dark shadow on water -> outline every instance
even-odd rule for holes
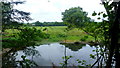
[[[63,44],[65,47],[71,49],[73,51],[78,51],[79,49],[83,49],[81,48],[87,45],[85,44]]]

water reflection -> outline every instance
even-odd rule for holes
[[[31,57],[35,56],[39,56],[40,54],[38,50],[34,50],[36,49],[32,47],[29,47],[25,49],[24,48],[23,53],[27,56],[33,56]]]
[[[77,51],[83,47],[87,45],[85,44],[63,44],[64,46],[72,50],[73,51]]]
[[[4,53],[2,57],[2,68],[9,68],[7,67],[11,68],[22,67],[30,67],[30,68],[34,66],[38,66],[34,61],[26,58],[27,56],[31,56],[33,58],[36,54],[36,56],[40,55],[38,51],[36,50],[34,49],[36,48],[30,47],[27,48],[22,50],[22,51],[24,54],[25,55],[20,55],[17,51],[16,49],[12,49],[9,53]],[[15,56],[20,56],[19,60],[16,59],[19,59]]]
[[[73,58],[71,58],[68,62],[68,66],[74,65],[78,65],[78,62],[77,64],[76,59],[85,60],[87,61],[87,64],[93,63],[95,61],[92,59],[90,59],[89,54],[93,54],[92,50],[96,49],[93,47],[88,46],[90,45],[81,45],[65,44],[65,45],[57,43],[54,43],[50,44],[46,44],[39,46],[32,47],[28,47],[25,49],[17,51],[15,51],[11,53],[10,53],[3,57],[3,68],[6,68],[6,66],[19,66],[20,64],[20,63],[16,61],[23,61],[23,58],[20,57],[23,56],[26,58],[24,59],[28,59],[33,62],[34,62],[39,66],[52,66],[53,64],[57,66],[62,66],[58,63],[60,63],[64,61],[62,58],[62,57],[67,56],[73,56]]]

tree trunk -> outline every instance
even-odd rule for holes
[[[113,66],[111,65],[112,63],[113,58],[112,60],[113,57],[115,52],[115,60],[116,64],[115,62],[115,68],[119,68],[120,61],[119,56],[120,58],[119,48],[120,48],[118,44],[118,42],[119,36],[118,38],[119,32],[119,26],[120,12],[120,1],[118,5],[116,12],[117,11],[115,19],[114,23],[113,21],[110,31],[111,29],[111,43],[110,48],[109,52],[110,50],[109,55],[106,68],[110,68]]]

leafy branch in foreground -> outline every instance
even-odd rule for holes
[[[13,8],[15,6],[19,4],[23,4],[25,2],[23,1],[24,2],[20,1],[12,2],[7,2],[1,1],[0,3],[2,4],[1,8],[2,7],[1,9],[2,13],[2,30],[4,33],[5,29],[14,28],[18,28],[18,26],[20,23],[21,22],[32,20],[29,15],[31,14],[28,12],[21,11],[17,9]],[[16,25],[15,26],[15,24],[16,24]]]

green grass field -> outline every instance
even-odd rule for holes
[[[71,30],[68,31],[66,30],[67,26],[51,26],[47,27],[35,27],[38,29],[42,29],[42,30],[46,28],[47,29],[43,32],[45,32],[50,35],[50,39],[49,37],[47,41],[50,42],[58,42],[66,40],[70,42],[79,41],[87,41],[85,42],[89,41],[93,41],[94,39],[94,38],[88,35],[83,31],[79,29],[75,28]],[[85,38],[86,37],[88,38]]]
[[[71,30],[68,31],[66,30],[67,26],[48,26],[46,27],[34,27],[37,28],[39,31],[39,29],[46,33],[50,35],[50,37],[41,41],[38,41],[38,43],[42,43],[40,42],[44,43],[59,42],[66,40],[69,42],[82,41],[86,41],[86,42],[95,40],[94,39],[94,38],[88,35],[83,31],[79,29],[75,28]],[[19,31],[15,29],[16,30],[10,29],[6,30],[7,33],[9,33],[8,36],[15,33],[19,32]]]

